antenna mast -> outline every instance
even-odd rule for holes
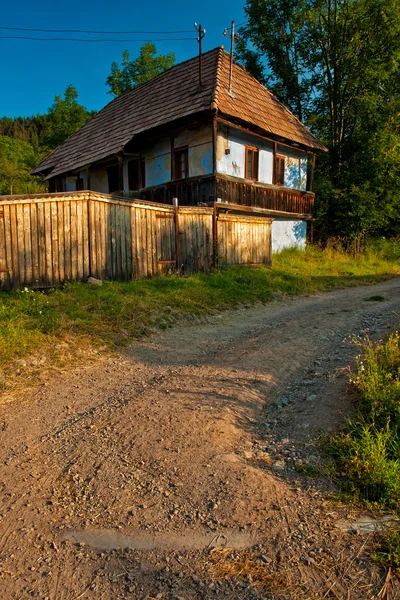
[[[223,33],[225,36],[229,36],[231,38],[230,55],[230,64],[229,83],[229,87],[228,89],[231,94],[232,90],[232,80],[233,68],[234,46],[234,41],[240,38],[238,37],[240,36],[234,34],[235,28],[235,23],[236,22],[232,21],[231,26],[231,32],[229,35],[228,30],[226,27]]]
[[[202,25],[197,25],[197,23],[194,23],[194,26],[198,33],[198,37],[197,40],[199,43],[199,84],[201,87],[202,83],[202,40],[207,30],[203,29],[202,30]]]

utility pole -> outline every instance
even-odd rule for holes
[[[197,23],[194,23],[194,26],[198,33],[198,37],[197,40],[199,43],[199,81],[200,87],[202,84],[202,40],[207,30],[203,29],[202,30],[202,25],[197,25]]]
[[[225,36],[229,36],[231,38],[230,55],[230,66],[229,83],[229,87],[228,89],[231,94],[232,90],[232,78],[233,68],[234,46],[234,41],[239,39],[239,36],[234,33],[235,29],[235,25],[234,21],[232,21],[231,26],[231,31],[230,35],[228,32],[228,28],[225,28],[223,33]]]

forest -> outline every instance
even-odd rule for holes
[[[329,150],[327,156],[318,156],[314,188],[316,195],[316,232],[321,240],[337,235],[350,239],[367,236],[396,235],[400,232],[400,20],[397,0],[245,0],[246,23],[240,28],[235,57],[323,141]],[[40,159],[88,120],[93,114],[78,103],[78,92],[70,85],[63,96],[57,96],[46,114],[26,118],[0,118],[0,193],[30,193],[43,189],[43,182],[30,176],[30,170]],[[116,96],[170,67],[175,61],[174,54],[158,55],[152,43],[143,45],[138,56],[132,60],[127,51],[123,53],[121,64],[113,63],[106,81],[110,94]]]

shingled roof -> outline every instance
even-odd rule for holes
[[[326,151],[325,146],[285,107],[262,85],[238,64],[234,62],[232,93],[228,92],[230,56],[220,47],[203,54],[202,87],[198,81],[198,56],[177,65],[110,102],[86,124],[56,149],[35,168],[33,173],[44,173],[48,178],[89,165],[122,151],[127,143],[135,136],[157,127],[197,113],[213,111],[228,119],[233,118],[264,131],[266,135],[296,143],[313,150]]]

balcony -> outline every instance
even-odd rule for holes
[[[138,197],[155,202],[171,204],[172,198],[177,197],[180,205],[194,206],[200,203],[209,204],[220,200],[221,202],[266,210],[281,216],[284,212],[300,217],[309,218],[313,215],[315,194],[309,191],[305,192],[293,189],[232,177],[227,175],[218,174],[189,178],[182,180],[169,182],[162,185],[150,187],[140,191]]]

